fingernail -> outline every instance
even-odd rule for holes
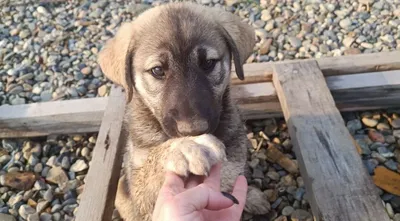
[[[226,192],[221,192],[223,195],[231,200],[236,204],[239,204],[238,200],[232,195]]]

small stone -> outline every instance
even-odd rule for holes
[[[11,215],[2,213],[0,213],[0,220],[3,221],[16,221],[15,217]]]
[[[394,212],[392,207],[390,203],[386,203],[385,208],[386,206],[386,210],[390,218],[393,218],[394,216]]]
[[[352,45],[355,40],[353,37],[345,37],[343,41],[343,45],[348,48]]]
[[[340,27],[344,28],[342,29],[347,29],[352,25],[352,21],[348,18],[346,18],[342,20],[339,22]]]
[[[289,216],[294,212],[294,208],[290,206],[287,206],[283,208],[282,213],[283,216]]]
[[[379,38],[381,39],[381,40],[388,43],[392,43],[395,42],[395,37],[394,39],[393,35],[387,34]]]
[[[84,160],[80,159],[79,159],[71,166],[70,171],[75,172],[80,172],[87,169],[89,167]]]
[[[385,146],[379,146],[381,147],[377,147],[379,148],[377,149],[380,155],[386,158],[390,158],[394,156],[394,154],[388,150]]]
[[[400,118],[397,118],[391,121],[392,128],[393,127],[395,129],[399,129],[400,127]]]
[[[61,167],[68,170],[70,167],[70,162],[68,157],[66,156],[62,158]]]
[[[258,189],[251,186],[249,186],[248,189],[247,195],[247,199],[248,199],[250,203],[251,201],[253,206],[251,207],[247,206],[250,204],[246,205],[244,210],[249,213],[258,215],[263,214],[265,214],[269,212],[271,208],[270,204],[267,199],[267,198],[263,193],[262,191]]]
[[[375,130],[369,130],[368,132],[368,136],[372,141],[377,142],[384,143],[385,141],[385,139],[383,135],[377,131]]]
[[[277,172],[271,171],[272,172],[268,172],[267,175],[271,180],[278,181],[280,178],[280,176]]]
[[[296,209],[291,215],[291,221],[312,221],[313,219],[312,215],[308,212],[304,210],[298,209]]]
[[[255,178],[264,179],[264,175],[263,171],[259,168],[258,167],[254,169],[253,172],[253,178]]]
[[[11,156],[9,155],[4,155],[0,157],[0,165],[4,165],[8,163],[11,159]]]
[[[108,88],[107,85],[103,85],[98,88],[98,92],[99,96],[104,97],[107,93]]]
[[[39,160],[35,155],[31,155],[29,158],[28,163],[29,165],[34,166],[39,163]]]
[[[39,214],[37,213],[32,214],[28,215],[27,221],[41,221],[39,218]]]
[[[31,34],[29,30],[25,29],[23,31],[22,29],[19,33],[19,37],[22,39],[24,39],[30,36]]]
[[[48,213],[42,213],[40,216],[40,221],[52,221],[52,215]]]
[[[92,71],[91,67],[83,67],[85,68],[81,69],[81,73],[85,75],[91,74],[92,72]]]
[[[60,167],[53,167],[48,173],[46,177],[46,180],[51,183],[61,185],[67,182],[68,182],[68,178],[66,174],[62,168]]]
[[[90,152],[89,148],[85,147],[84,147],[81,152],[81,155],[84,157],[89,157],[90,156]]]
[[[378,121],[374,119],[364,117],[363,119],[362,117],[362,121],[365,126],[370,127],[375,127],[378,123]]]
[[[398,167],[398,163],[391,159],[387,161],[383,164],[389,169],[395,171],[397,171]]]
[[[43,190],[47,188],[47,187],[44,181],[40,180],[37,180],[34,185],[34,189],[37,190]]]
[[[388,124],[384,123],[379,123],[376,128],[381,131],[386,130],[390,130],[390,126]]]
[[[268,54],[269,51],[272,43],[272,39],[270,39],[272,38],[268,39],[264,41],[263,42],[260,47],[259,52],[262,55]]]
[[[371,157],[375,159],[380,163],[382,163],[386,162],[387,159],[385,157],[378,153],[374,151],[373,151],[371,155]]]
[[[369,159],[367,160],[363,160],[363,162],[367,169],[370,175],[373,175],[374,173],[375,168],[379,165],[379,162],[375,159]]]
[[[349,48],[344,51],[344,55],[352,55],[361,54],[361,53],[360,49],[356,48]]]
[[[298,48],[301,47],[302,43],[301,40],[296,37],[289,37],[288,40],[292,47]]]
[[[40,201],[37,205],[36,209],[38,213],[40,213],[44,211],[50,204],[49,201]]]
[[[36,180],[36,176],[34,173],[30,172],[21,172],[18,171],[14,172],[10,172],[4,175],[4,186],[6,186],[19,190],[26,190],[31,189],[34,184]]]
[[[52,189],[49,189],[44,193],[43,198],[45,200],[51,202],[53,199],[53,194]]]
[[[258,158],[254,158],[251,162],[250,160],[249,166],[253,169],[254,169],[259,165],[260,161]]]
[[[41,173],[43,169],[43,164],[41,163],[39,163],[35,165],[34,170],[35,173]]]
[[[275,24],[274,20],[271,20],[267,22],[264,28],[266,31],[270,31],[274,29]]]
[[[394,156],[397,162],[400,163],[400,149],[396,149],[394,152]]]
[[[303,188],[298,188],[295,193],[294,196],[295,199],[299,201],[300,201],[302,200],[305,193],[305,189]]]
[[[355,119],[353,120],[351,120],[347,122],[346,127],[348,128],[349,132],[353,134],[357,131],[361,129],[362,129],[362,125],[360,121],[361,120]]]
[[[400,213],[398,213],[394,215],[393,220],[394,221],[400,221]]]
[[[33,214],[36,212],[35,209],[34,209],[28,205],[22,205],[19,209],[18,211],[20,216],[25,219],[27,219],[28,215]]]
[[[44,102],[50,101],[52,98],[52,91],[50,90],[45,90],[47,91],[42,91],[40,94],[41,101]]]

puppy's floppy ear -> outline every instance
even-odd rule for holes
[[[114,37],[108,40],[103,48],[100,52],[98,56],[98,62],[104,74],[113,82],[117,84],[122,86],[125,90],[127,95],[127,102],[130,102],[132,98],[134,84],[133,79],[132,66],[133,46],[134,41],[133,37],[134,27],[133,23],[124,23],[119,29]]]
[[[235,68],[236,73],[239,79],[244,80],[244,76],[243,65],[252,53],[255,45],[255,30],[249,25],[245,23],[237,16],[233,14],[223,10],[219,9],[214,9],[213,11],[215,22],[216,20],[221,27],[222,33],[227,41],[230,49],[232,53],[234,62]]]

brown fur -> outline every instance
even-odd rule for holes
[[[201,175],[207,175],[211,166],[219,161],[223,161],[221,185],[223,191],[230,191],[237,176],[246,172],[248,142],[239,113],[231,98],[229,87],[231,62],[232,58],[238,75],[242,79],[242,65],[251,53],[255,43],[254,30],[235,16],[222,10],[198,5],[193,3],[174,3],[150,9],[131,22],[123,25],[114,38],[109,41],[99,55],[99,63],[106,76],[117,84],[121,85],[126,89],[129,101],[125,117],[125,128],[129,133],[126,149],[125,175],[120,180],[116,202],[116,206],[124,220],[131,221],[151,221],[154,204],[163,181],[165,168],[170,169],[181,175],[186,176],[190,173]],[[151,75],[151,69],[155,66],[161,66],[166,75],[160,80]],[[258,204],[259,200],[248,199],[246,208],[249,212],[260,211],[259,206],[251,206]],[[219,60],[211,71],[205,71],[203,62],[214,58]]]

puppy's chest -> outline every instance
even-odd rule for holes
[[[138,148],[133,145],[132,141],[128,141],[127,146],[127,147],[130,151],[129,150],[131,164],[133,167],[133,169],[137,169],[143,166],[149,154],[149,150],[144,148]]]

